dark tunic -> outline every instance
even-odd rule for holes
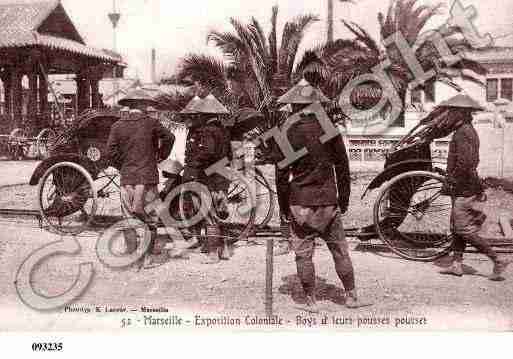
[[[117,122],[112,126],[108,142],[108,155],[112,165],[120,171],[121,179],[121,185],[153,184],[154,185],[159,183],[159,179],[157,166],[158,162],[164,160],[170,155],[174,142],[175,138],[158,120],[138,114],[131,114],[130,116]]]
[[[230,137],[228,131],[220,124],[216,122],[212,122],[198,127],[190,128],[186,141],[184,179],[186,181],[197,181],[206,185],[213,191],[226,191],[229,185],[229,181],[221,175],[214,174],[207,177],[204,171],[209,167],[224,158],[231,159],[231,150]]]
[[[480,143],[478,135],[471,123],[465,123],[454,133],[449,148],[447,167],[448,181],[450,185],[452,194],[457,197],[470,197],[481,193],[483,189],[477,172],[477,168],[479,164],[479,151]]]
[[[304,206],[329,206],[338,205],[344,213],[347,209],[350,192],[350,182],[349,163],[345,146],[341,134],[322,144],[320,140],[324,133],[314,114],[309,115],[302,115],[302,119],[292,125],[288,132],[288,139],[296,151],[304,147],[307,149],[308,153],[293,163],[289,168],[291,176],[289,183],[289,204]]]

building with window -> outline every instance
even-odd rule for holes
[[[89,108],[98,108],[101,104],[99,82],[110,73],[121,77],[126,66],[121,56],[110,51],[89,46],[84,40],[71,20],[60,0],[43,0],[31,2],[19,0],[0,3],[0,84],[3,92],[1,125],[8,127],[25,127],[34,132],[47,126],[51,119],[49,101],[49,85],[54,75],[73,75],[76,83],[77,113]],[[28,89],[26,105],[24,98],[24,89]]]
[[[463,78],[457,78],[453,81],[466,93],[479,102],[487,110],[475,116],[481,136],[483,151],[498,154],[503,149],[495,148],[499,145],[498,136],[502,139],[503,135],[497,125],[504,126],[506,133],[506,138],[513,138],[513,47],[492,47],[467,54],[469,58],[476,60],[486,68],[487,74],[480,77],[481,85]],[[386,122],[377,120],[375,124],[371,124],[365,127],[350,122],[345,130],[350,158],[355,168],[374,169],[382,168],[384,157],[391,145],[407,133],[438,104],[458,94],[456,89],[444,83],[436,82],[426,89],[414,89],[407,94],[407,98],[405,118],[405,127],[390,127]],[[437,140],[433,145],[433,157],[444,161],[447,153],[450,138]],[[490,159],[487,163],[491,166],[495,166],[496,159]],[[509,149],[506,145],[508,153],[513,153],[513,140]]]

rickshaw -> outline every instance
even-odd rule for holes
[[[0,135],[0,141],[2,149],[1,152],[9,157],[9,159],[16,160],[20,160],[32,158],[41,158],[43,159],[47,157],[47,146],[52,141],[55,136],[55,130],[51,128],[44,128],[35,136],[30,136],[29,130],[22,128],[15,128],[7,135]]]
[[[38,165],[32,174],[29,184],[34,186],[38,185],[38,202],[40,214],[50,229],[61,234],[76,234],[80,233],[90,226],[99,208],[99,201],[110,197],[119,192],[119,183],[117,179],[117,174],[110,170],[106,158],[106,146],[111,126],[119,119],[119,115],[116,111],[88,111],[81,114],[69,129],[63,131],[55,137],[47,147],[47,158]]]
[[[349,233],[365,241],[377,237],[399,256],[407,259],[421,261],[432,261],[444,255],[450,250],[453,239],[450,229],[451,198],[442,193],[445,179],[444,165],[432,160],[430,146],[435,139],[447,137],[456,129],[447,108],[437,108],[388,151],[383,171],[371,181],[364,193],[362,199],[371,191],[380,189],[373,207],[373,224],[363,228],[349,229]],[[119,113],[110,111],[90,111],[81,115],[71,128],[58,136],[50,149],[50,157],[43,161],[35,170],[30,181],[30,185],[39,185],[38,198],[41,216],[51,229],[63,234],[79,234],[94,222],[94,218],[106,213],[102,204],[106,199],[117,198],[119,207],[119,182],[117,172],[108,167],[105,157],[106,145],[111,126],[120,118]],[[249,177],[255,179],[251,185],[241,176],[232,180],[228,196],[229,217],[221,221],[229,238],[234,242],[252,235],[259,229],[268,224],[274,213],[275,191],[260,170],[256,167]],[[255,196],[257,202],[252,206],[246,206]],[[239,213],[241,208],[250,208],[243,216]],[[180,218],[180,214],[173,213],[173,217]]]
[[[362,240],[377,237],[387,245],[391,251],[405,259],[420,261],[433,261],[447,254],[451,249],[453,238],[450,225],[451,199],[443,190],[446,179],[445,163],[433,161],[430,146],[434,140],[448,137],[457,127],[449,108],[444,106],[440,106],[435,109],[387,152],[383,171],[370,182],[362,196],[362,200],[370,191],[380,189],[373,207],[373,224],[367,227],[351,230]]]
[[[71,235],[78,235],[107,217],[126,216],[126,212],[121,204],[119,177],[117,171],[109,166],[106,154],[107,143],[111,127],[121,116],[119,112],[106,110],[90,110],[81,114],[70,128],[57,136],[48,148],[49,157],[40,163],[33,173],[29,183],[34,186],[38,185],[38,202],[40,214],[49,229],[60,234]],[[255,227],[266,225],[273,218],[274,204],[274,193],[268,181],[259,169],[255,168],[252,172],[254,180],[249,183],[243,176],[239,176],[231,181],[227,199],[229,217],[221,220],[231,241],[235,242],[250,235]],[[181,218],[179,213],[170,213],[176,219]],[[256,201],[256,205],[248,206],[251,200]]]

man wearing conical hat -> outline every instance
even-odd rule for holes
[[[344,143],[340,134],[322,144],[321,138],[325,134],[320,123],[320,117],[328,118],[320,104],[330,101],[320,90],[310,85],[306,80],[302,80],[277,101],[282,104],[291,104],[293,113],[283,127],[289,129],[287,133],[290,143],[295,150],[306,148],[308,152],[288,166],[289,173],[287,187],[283,191],[288,194],[288,202],[292,243],[296,259],[297,272],[306,295],[307,310],[316,311],[315,271],[312,259],[315,247],[315,238],[320,237],[325,241],[333,257],[336,271],[346,291],[346,306],[352,308],[363,306],[356,294],[354,272],[345,237],[341,215],[347,211],[350,192],[350,182],[349,163]]]
[[[200,105],[202,103],[202,99],[198,96],[197,95],[192,99],[191,99],[185,107],[180,113],[184,115],[191,115],[197,113],[196,109],[195,111],[196,106]]]
[[[204,99],[194,98],[182,112],[189,115],[185,122],[189,130],[186,141],[184,176],[184,182],[198,182],[207,186],[210,190],[217,214],[221,219],[225,219],[228,215],[225,203],[229,183],[227,179],[218,174],[207,176],[205,172],[212,165],[225,158],[230,158],[231,150],[229,134],[220,121],[219,116],[225,115],[230,112],[211,94]],[[207,256],[203,262],[209,264],[218,263],[220,259],[229,259],[232,254],[232,248],[225,243],[217,220],[213,218],[206,218],[207,226],[207,239],[203,246]],[[189,213],[195,213],[193,200],[187,200]],[[198,228],[192,228],[193,232]]]
[[[148,117],[145,113],[147,106],[158,106],[159,104],[143,91],[136,89],[119,101],[119,105],[129,107],[129,114],[124,116],[112,126],[107,145],[111,165],[119,170],[121,179],[123,205],[130,214],[145,222],[150,220],[144,209],[146,202],[156,198],[158,191],[159,178],[157,166],[158,162],[167,159],[171,152],[174,142],[174,136],[156,119]],[[138,245],[137,233],[133,230],[126,230],[124,234],[128,254],[135,252]],[[150,228],[152,232],[152,239],[148,250],[148,254],[159,254],[158,249],[154,247],[154,243],[156,235],[156,228]],[[145,256],[144,259],[148,262],[150,256]]]
[[[438,105],[449,110],[456,130],[450,143],[447,165],[447,183],[443,190],[452,197],[451,225],[454,238],[453,245],[454,261],[451,267],[441,273],[454,275],[459,277],[463,275],[463,256],[467,243],[472,245],[489,258],[494,264],[493,271],[490,277],[491,280],[500,280],[502,274],[512,260],[498,255],[488,242],[479,236],[479,232],[486,218],[485,214],[476,208],[479,202],[487,201],[483,186],[477,172],[477,168],[479,164],[479,150],[480,144],[478,134],[472,124],[472,112],[484,110],[476,101],[466,95],[458,95]]]
[[[326,103],[330,100],[318,89],[312,86],[306,79],[302,79],[298,84],[277,99],[279,103],[284,105],[278,110],[284,115],[289,116],[296,112],[298,112],[300,108],[309,106],[312,102]],[[278,202],[280,209],[280,213],[284,214],[288,212],[288,171],[284,171],[277,168],[275,175],[276,179]],[[278,256],[289,254],[292,249],[292,244],[290,240],[290,226],[285,216],[281,216],[280,220],[281,234],[282,236],[273,255]]]

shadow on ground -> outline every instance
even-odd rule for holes
[[[345,293],[343,289],[334,285],[327,283],[327,279],[316,277],[316,299],[319,301],[330,301],[334,303],[343,305],[345,302]],[[299,279],[297,275],[289,275],[282,278],[283,283],[279,288],[279,292],[285,295],[289,295],[296,304],[305,304],[305,295]]]

